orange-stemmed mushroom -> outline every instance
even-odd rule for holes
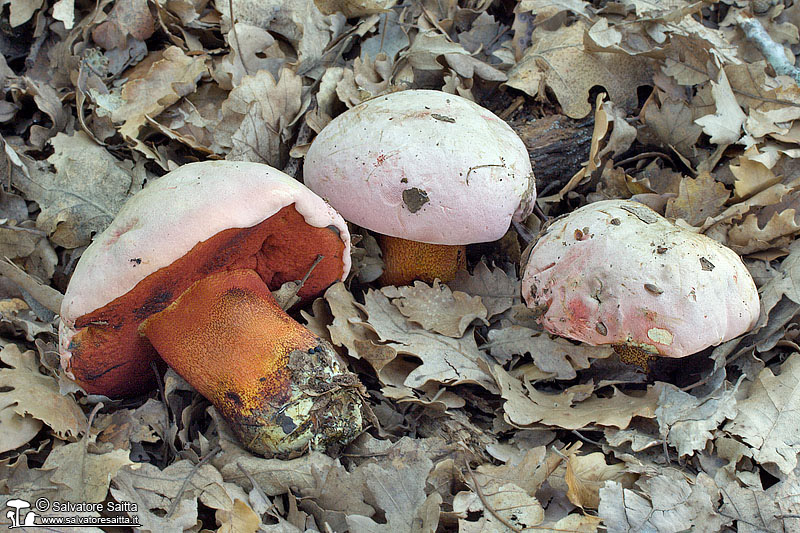
[[[83,253],[68,287],[61,310],[60,347],[62,367],[88,392],[118,397],[144,391],[154,383],[151,363],[160,357],[217,407],[241,441],[256,453],[269,454],[297,451],[309,446],[319,450],[334,442],[346,442],[361,430],[361,401],[357,377],[341,369],[331,346],[289,317],[269,293],[284,283],[308,276],[297,295],[308,300],[348,274],[350,266],[348,228],[338,213],[296,180],[266,165],[240,162],[205,162],[185,165],[157,180],[130,199],[111,224]]]
[[[488,110],[465,98],[433,90],[408,90],[378,97],[359,104],[335,118],[316,137],[306,155],[303,172],[306,185],[329,202],[348,221],[378,233],[385,266],[380,282],[389,285],[407,284],[416,279],[431,282],[437,278],[449,282],[465,263],[465,245],[498,240],[505,234],[513,220],[521,221],[532,211],[536,195],[534,178],[527,148],[508,124]]]

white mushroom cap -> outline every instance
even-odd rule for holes
[[[676,226],[644,205],[626,200],[609,200],[590,204],[552,222],[532,249],[523,270],[522,293],[528,306],[545,310],[540,319],[543,326],[552,333],[592,344],[627,344],[667,357],[683,357],[743,334],[755,325],[760,311],[757,289],[748,271],[737,254],[710,238]]]
[[[314,141],[305,158],[304,179],[306,185],[328,201],[349,221],[382,234],[426,243],[451,245],[493,241],[503,236],[513,219],[518,221],[530,214],[535,198],[534,180],[528,153],[524,143],[502,119],[468,99],[438,91],[408,90],[374,98],[343,113],[326,126]]]

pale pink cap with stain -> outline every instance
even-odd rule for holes
[[[528,306],[542,311],[541,323],[549,332],[593,345],[626,343],[666,357],[683,357],[739,336],[755,326],[760,311],[759,298],[753,279],[737,254],[710,238],[676,226],[643,204],[626,200],[609,200],[592,203],[553,221],[533,247],[523,269],[522,294]]]

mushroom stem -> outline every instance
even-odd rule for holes
[[[340,369],[331,346],[288,316],[279,306],[258,274],[251,270],[242,269],[213,274],[193,284],[165,309],[151,316],[140,325],[139,331],[146,336],[164,360],[199,392],[214,404],[246,447],[257,453],[272,454],[299,451],[308,446],[320,449],[333,442],[346,442],[355,437],[361,426],[360,397],[355,376]]]
[[[378,241],[383,255],[384,267],[384,272],[378,281],[383,285],[406,285],[416,280],[421,280],[427,283],[431,283],[437,278],[444,283],[453,280],[457,271],[464,268],[466,264],[466,247],[462,245],[445,245],[424,243],[380,234]]]
[[[657,355],[640,347],[626,344],[615,344],[611,346],[618,355],[620,360],[625,364],[637,366],[645,372],[649,372],[650,366],[649,368],[650,363],[656,360]]]

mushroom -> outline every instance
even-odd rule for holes
[[[624,361],[637,363],[646,368],[648,359],[656,355],[675,358],[687,356],[745,333],[755,325],[760,311],[758,294],[753,279],[737,254],[710,238],[679,227],[642,204],[626,200],[608,200],[590,204],[552,221],[526,255],[522,278],[522,294],[528,306],[538,311],[540,324],[549,332],[593,345],[612,345]]]
[[[308,275],[297,296],[309,299],[349,273],[349,230],[340,215],[302,184],[269,166],[254,163],[217,161],[187,164],[153,182],[129,200],[108,228],[85,250],[73,274],[62,305],[59,335],[61,365],[88,392],[117,397],[144,391],[153,385],[154,372],[150,365],[160,357],[217,407],[239,439],[250,449],[262,455],[297,451],[309,446],[318,449],[353,438],[361,429],[361,400],[357,377],[342,369],[331,346],[289,317],[275,301],[269,290]]]
[[[431,282],[436,277],[448,282],[465,263],[465,244],[494,241],[502,237],[513,220],[520,221],[530,214],[535,200],[534,178],[527,149],[521,140],[503,120],[470,100],[438,91],[424,90],[407,90],[375,98],[357,105],[334,119],[315,138],[305,158],[303,182],[339,211],[346,220],[378,233],[385,265],[382,284],[404,285],[416,279]]]

